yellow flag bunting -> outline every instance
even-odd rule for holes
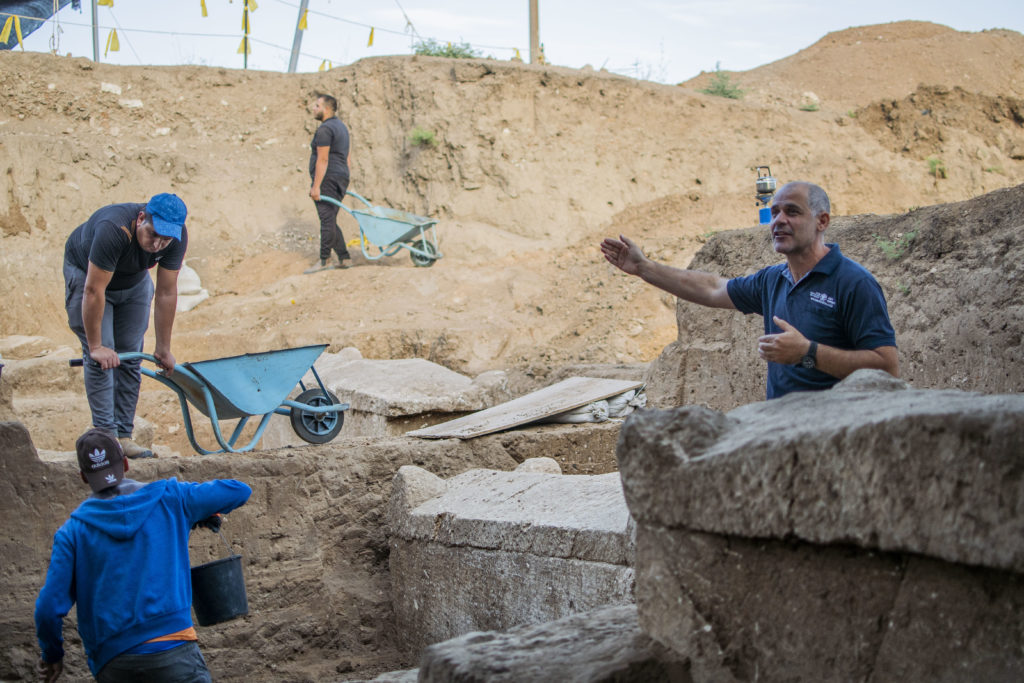
[[[237,51],[237,54],[252,54],[251,43],[247,38],[243,38],[242,42],[241,42]]]
[[[0,42],[5,44],[9,42],[12,26],[14,28],[18,43],[24,52],[23,38],[20,23],[20,16],[13,15],[8,17],[0,34]]]
[[[110,51],[116,52],[119,51],[119,40],[115,29],[111,29],[107,39],[104,54],[105,58]]]
[[[373,45],[374,39],[374,29],[372,26],[371,28],[367,45],[367,47],[371,47]]]
[[[329,70],[333,68],[332,64],[330,60],[324,59],[318,69],[318,71],[322,72],[326,70]]]
[[[200,0],[201,10],[201,16],[205,18],[206,17],[208,17],[208,14],[205,0]]]
[[[98,0],[97,3],[98,6],[105,6],[112,7],[115,5],[114,4],[113,0]]]
[[[252,12],[256,11],[258,7],[255,0],[246,0],[245,5],[248,10]]]
[[[298,30],[306,30],[308,27],[307,21],[308,13],[308,9],[304,11],[304,12],[299,22],[298,26]]]

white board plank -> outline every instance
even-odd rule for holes
[[[598,378],[574,377],[499,405],[444,423],[406,433],[406,435],[422,438],[454,438],[467,439],[529,423],[570,410],[641,387],[643,383],[634,381]]]

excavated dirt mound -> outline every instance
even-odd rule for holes
[[[470,375],[491,369],[510,369],[524,391],[542,383],[554,367],[577,363],[648,362],[676,336],[672,299],[605,266],[595,246],[601,236],[622,232],[638,237],[653,256],[684,266],[711,233],[754,224],[753,166],[767,162],[779,179],[815,178],[831,192],[835,214],[888,213],[970,197],[1024,181],[1021,87],[1024,77],[1024,37],[1010,31],[963,33],[919,21],[839,31],[792,57],[738,76],[750,93],[737,101],[702,94],[693,87],[660,86],[597,72],[499,62],[415,57],[369,59],[328,73],[295,75],[202,68],[117,67],[38,54],[2,53],[0,70],[9,88],[0,107],[0,138],[6,163],[0,178],[0,313],[4,334],[39,335],[56,347],[75,347],[63,310],[60,264],[65,235],[103,203],[143,200],[157,191],[172,190],[190,204],[190,259],[212,297],[176,320],[174,350],[182,361],[321,342],[358,348],[368,358],[424,357]],[[317,251],[315,214],[307,196],[307,145],[315,124],[306,105],[316,91],[334,92],[353,135],[353,188],[375,203],[437,217],[443,258],[431,268],[414,268],[406,252],[372,262],[357,255],[354,269],[301,275]],[[69,386],[60,388],[74,424],[53,428],[42,418],[51,403],[47,392],[16,393],[41,448],[65,450],[88,419]],[[157,423],[155,441],[188,453],[173,397],[146,383],[141,415]],[[415,146],[408,135],[416,126],[436,132],[436,146]],[[798,109],[803,91],[819,92],[823,107],[814,113]],[[841,80],[844,99],[835,112],[827,87]],[[355,221],[343,213],[345,236],[356,237]],[[843,64],[844,80],[830,73]]]
[[[0,52],[0,151],[0,348],[13,381],[9,412],[26,423],[40,449],[68,450],[89,421],[77,376],[63,364],[78,342],[66,327],[60,262],[66,235],[102,204],[144,200],[158,191],[176,191],[190,206],[188,264],[198,272],[211,298],[175,320],[174,352],[180,362],[314,343],[356,347],[368,358],[424,357],[470,375],[492,369],[509,369],[518,389],[536,389],[567,364],[649,362],[677,337],[674,300],[604,264],[596,245],[603,235],[625,233],[639,240],[651,256],[683,266],[714,233],[755,224],[754,166],[767,163],[780,180],[817,180],[829,190],[836,215],[903,213],[913,208],[959,201],[1024,182],[1024,36],[1010,31],[963,33],[932,24],[907,22],[835,32],[794,56],[733,77],[748,93],[739,101],[701,94],[707,75],[680,86],[662,86],[598,72],[492,61],[411,57],[370,59],[324,73],[293,75],[196,67],[118,67],[40,54]],[[302,276],[317,251],[315,212],[308,197],[307,149],[315,124],[307,105],[318,91],[333,93],[353,138],[353,189],[378,204],[437,217],[443,258],[431,268],[415,268],[405,252],[376,261],[356,256],[354,268]],[[188,455],[174,395],[146,380],[138,414],[153,423],[155,443]],[[418,146],[409,140],[414,127],[433,131],[437,144]],[[905,257],[915,269],[927,268],[924,251],[913,249]],[[355,222],[343,214],[345,237],[356,237]],[[975,301],[979,317],[991,312],[987,301]]]

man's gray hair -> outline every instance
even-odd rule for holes
[[[830,201],[826,192],[819,185],[806,181],[801,181],[797,180],[788,182],[779,189],[780,193],[785,187],[798,186],[806,187],[807,191],[808,207],[815,218],[823,213],[827,213],[831,215],[831,208]]]
[[[815,184],[807,182],[802,182],[808,189],[808,204],[815,217],[825,213],[831,214],[830,201],[826,192],[819,186]]]

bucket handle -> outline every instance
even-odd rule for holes
[[[235,554],[231,546],[225,537],[220,529],[218,529],[217,532],[218,535],[221,539],[226,547],[228,551],[229,556],[233,556]]]

